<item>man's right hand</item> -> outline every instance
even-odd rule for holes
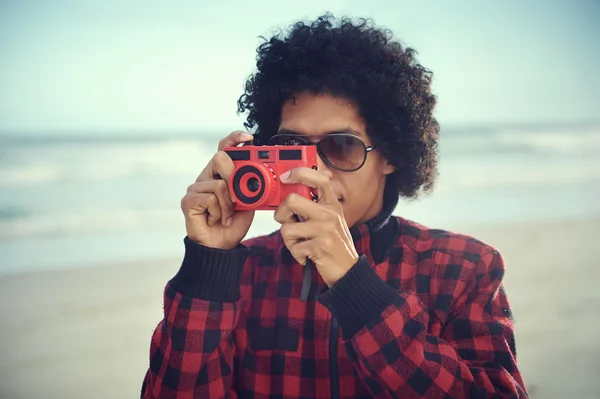
[[[254,216],[254,211],[234,211],[232,198],[229,192],[228,183],[234,169],[234,164],[230,157],[222,150],[226,147],[233,146],[252,140],[254,136],[237,130],[221,140],[218,146],[218,151],[213,157],[193,184],[189,186],[186,194],[181,201],[181,206],[185,219],[187,235],[190,239],[204,246],[228,250],[236,247],[242,240],[248,232]]]

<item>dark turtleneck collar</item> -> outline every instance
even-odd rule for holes
[[[381,263],[385,258],[390,247],[397,238],[398,227],[398,220],[391,216],[398,203],[399,199],[399,193],[387,184],[386,185],[384,191],[383,205],[382,209],[378,215],[364,223],[354,226],[349,230],[356,245],[368,238],[369,242],[370,252],[375,264]],[[356,247],[360,251],[365,249]]]

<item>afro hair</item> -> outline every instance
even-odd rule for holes
[[[355,104],[366,125],[368,134],[386,159],[395,166],[395,172],[387,177],[388,188],[394,187],[398,194],[406,198],[417,198],[420,191],[426,192],[432,189],[437,172],[439,126],[433,115],[436,100],[430,89],[432,74],[415,60],[416,51],[393,40],[390,30],[376,28],[370,19],[352,20],[346,17],[337,21],[329,12],[310,23],[298,22],[292,25],[287,34],[280,32],[260,44],[257,50],[256,72],[247,79],[244,92],[238,101],[238,112],[248,113],[245,125],[246,129],[255,129],[255,145],[264,144],[278,131],[283,104],[299,93],[324,94],[348,100]]]

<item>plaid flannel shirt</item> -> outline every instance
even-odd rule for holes
[[[142,385],[142,398],[487,398],[527,398],[525,385],[517,366],[513,320],[503,284],[504,262],[497,250],[471,237],[427,228],[402,218],[390,217],[390,209],[378,219],[352,229],[355,247],[361,256],[359,262],[329,290],[316,271],[312,274],[313,284],[307,302],[300,299],[303,271],[286,249],[278,232],[247,241],[234,250],[226,251],[204,247],[185,239],[185,257],[179,272],[167,285],[164,294],[164,317],[153,334],[150,351],[150,365]]]

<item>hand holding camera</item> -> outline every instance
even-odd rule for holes
[[[209,162],[193,184],[188,187],[186,195],[181,199],[181,206],[185,219],[187,235],[192,240],[205,246],[227,250],[235,248],[248,232],[254,216],[254,210],[234,210],[234,204],[228,188],[228,182],[235,169],[232,159],[223,151],[225,147],[229,147],[253,140],[253,136],[245,132],[237,131],[220,140],[218,147],[218,151]]]
[[[237,146],[252,140],[253,136],[245,132],[235,131],[219,142],[218,150],[194,183],[188,187],[187,193],[182,200],[181,205],[185,217],[187,234],[190,239],[208,247],[223,249],[234,249],[248,232],[256,210],[274,210],[290,194],[294,193],[311,200],[314,196],[310,188],[303,184],[283,185],[279,180],[279,175],[294,168],[305,166],[317,169],[317,152],[313,146]]]
[[[331,185],[329,178],[324,174],[310,168],[303,167],[294,169],[281,176],[282,182],[291,185],[300,184],[317,189],[319,194],[318,203],[296,194],[289,195],[275,211],[275,220],[282,224],[280,231],[285,244],[295,259],[301,264],[305,264],[306,259],[310,259],[316,266],[319,273],[327,285],[331,286],[346,274],[359,258],[343,213],[342,207]],[[300,216],[301,222],[296,222],[296,215]]]

